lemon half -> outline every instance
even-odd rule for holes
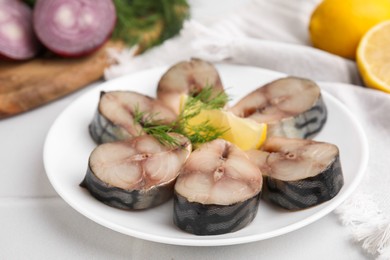
[[[390,21],[386,21],[375,26],[366,33],[359,44],[357,52],[357,64],[362,77],[365,84],[369,87],[381,90],[390,93]]]

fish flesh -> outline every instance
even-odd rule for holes
[[[148,96],[132,91],[114,91],[106,92],[102,91],[100,97],[98,107],[92,121],[89,126],[89,133],[93,140],[98,144],[128,139],[145,134],[143,130],[143,122],[147,120],[151,121],[155,124],[168,124],[174,122],[177,117],[172,111],[158,100]],[[135,117],[137,114],[142,115],[140,122],[135,122]]]
[[[173,195],[173,189],[175,181],[181,169],[191,152],[192,148],[190,141],[185,137],[175,133],[170,134],[177,142],[171,145],[163,145],[155,138],[149,135],[144,135],[128,140],[107,143],[99,145],[93,150],[89,158],[88,168],[84,179],[80,185],[88,189],[93,196],[100,201],[110,206],[122,209],[131,210],[147,209],[161,204],[170,199]]]
[[[291,210],[299,210],[318,205],[335,197],[339,192],[343,186],[344,182],[338,147],[333,144],[304,139],[293,139],[281,137],[271,137],[266,141],[261,150],[252,150],[247,152],[249,157],[260,169],[264,177],[264,185],[262,195],[264,199],[284,208]]]
[[[299,78],[290,76],[273,81],[255,90],[243,98],[231,108],[231,111],[238,116],[252,119],[260,123],[268,123],[268,136],[281,136],[293,138],[312,138],[322,129],[326,122],[327,118],[327,110],[321,94],[321,90],[316,83],[308,79]]]
[[[157,91],[157,99],[161,100],[163,104],[164,104],[170,108],[178,115],[180,112],[180,101],[182,95],[191,95],[193,96],[199,93],[203,88],[210,87],[212,90],[211,99],[219,94],[224,92],[224,88],[218,72],[214,65],[201,59],[192,58],[190,61],[183,61],[176,64],[171,67],[164,73],[159,81]]]
[[[174,224],[181,229],[187,232],[197,235],[214,235],[227,233],[236,231],[248,225],[256,217],[262,186],[262,175],[259,169],[254,163],[250,161],[247,154],[229,142],[222,139],[217,139],[202,145],[197,149],[192,152],[182,169],[175,185],[174,202]]]

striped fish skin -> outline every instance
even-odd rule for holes
[[[93,119],[88,128],[90,135],[94,141],[98,144],[124,140],[129,139],[133,136],[122,127],[116,125],[104,116],[97,110],[94,115]]]
[[[243,228],[252,222],[256,215],[257,214],[261,193],[245,201],[236,203],[231,205],[207,205],[195,202],[190,202],[184,197],[176,193],[174,195],[174,215],[173,220],[175,225],[186,232],[201,236],[208,235],[218,235],[237,231]]]
[[[86,175],[80,186],[84,188],[87,188],[91,195],[108,206],[125,210],[141,210],[155,207],[171,199],[173,195],[174,180],[162,186],[156,186],[146,191],[144,190],[126,190],[112,186],[102,181],[96,177],[89,166]]]
[[[283,181],[266,176],[264,182],[264,187],[263,198],[288,210],[299,210],[315,206],[330,200],[336,196],[343,186],[344,182],[339,156],[337,156],[331,164],[322,172],[315,176],[300,180],[294,181]]]
[[[238,116],[250,118],[258,122],[268,124],[268,136],[280,136],[292,138],[301,138],[310,139],[316,136],[321,130],[325,124],[327,119],[327,109],[319,88],[317,84],[311,80],[289,76],[284,78],[278,79],[258,88],[240,100],[236,105],[231,108],[232,112]]]
[[[321,95],[316,102],[314,106],[307,111],[294,117],[285,118],[278,122],[274,123],[268,123],[268,136],[280,136],[292,138],[296,138],[311,139],[315,137],[323,128],[327,120],[327,109],[324,101]]]

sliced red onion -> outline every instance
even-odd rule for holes
[[[35,31],[38,37],[45,46],[53,52],[62,56],[71,57],[76,57],[85,55],[90,53],[102,46],[110,36],[116,21],[116,11],[112,0],[38,0],[35,6],[33,18]]]
[[[33,30],[32,23],[32,11],[26,4],[18,0],[0,0],[0,57],[16,60],[22,60],[32,58],[38,52],[39,44]]]

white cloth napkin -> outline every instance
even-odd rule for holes
[[[255,0],[233,14],[226,14],[224,19],[203,24],[190,20],[186,23],[179,36],[137,57],[133,57],[133,50],[126,50],[120,53],[111,52],[112,56],[118,63],[105,71],[105,78],[109,79],[141,70],[162,65],[171,65],[182,60],[196,57],[215,62],[220,62],[251,65],[273,70],[296,76],[306,77],[321,82],[320,86],[341,100],[354,114],[362,124],[369,140],[370,156],[367,173],[361,184],[351,197],[336,210],[342,222],[350,229],[353,236],[363,247],[366,251],[381,259],[390,259],[390,219],[387,217],[390,213],[388,186],[390,182],[389,168],[390,162],[386,157],[390,141],[387,131],[390,127],[390,95],[355,85],[363,85],[354,62],[311,47],[308,34],[308,24],[311,12],[321,0]]]

